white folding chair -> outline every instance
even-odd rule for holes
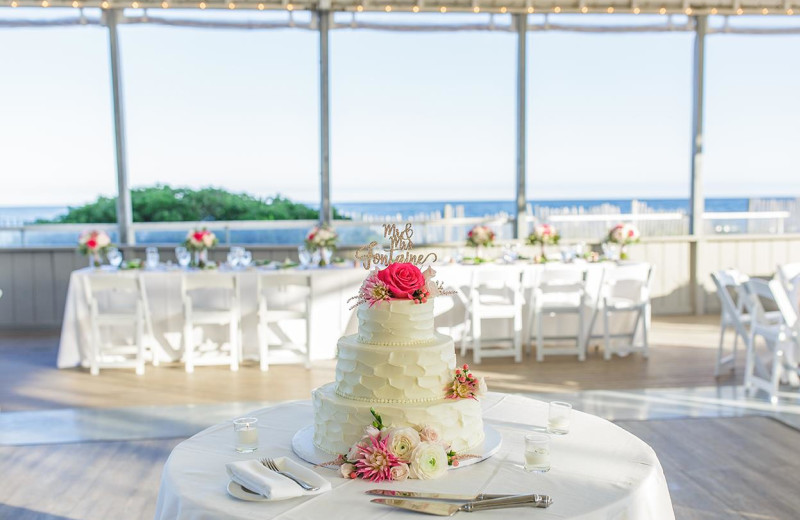
[[[268,370],[270,359],[270,330],[281,338],[280,347],[285,350],[299,351],[306,368],[310,368],[310,338],[311,326],[309,316],[312,295],[310,274],[306,272],[301,274],[289,273],[261,273],[258,277],[258,312],[259,322],[258,329],[260,368],[263,372]],[[305,320],[305,345],[294,342],[280,329],[279,323],[291,320]]]
[[[796,373],[797,369],[796,362],[790,367],[791,360],[795,359],[794,351],[797,347],[798,324],[796,315],[780,282],[776,280],[769,282],[759,279],[750,279],[743,286],[745,294],[745,305],[751,317],[744,382],[745,389],[748,395],[759,389],[764,390],[768,395],[771,403],[777,403],[781,378],[785,376],[786,368]],[[786,316],[791,320],[791,324],[775,322],[769,318],[764,308],[764,303],[777,306],[782,316],[786,311]],[[767,348],[766,356],[758,352],[756,341],[758,337],[762,338]],[[788,348],[792,353],[787,353]]]
[[[652,275],[652,266],[648,264],[635,264],[633,265],[619,265],[605,271],[601,292],[600,306],[603,317],[604,360],[610,360],[613,354],[626,354],[632,351],[640,351],[646,359],[649,355],[649,343],[650,287]],[[615,314],[628,315],[632,320],[631,327],[627,330],[612,333],[611,322]],[[628,340],[624,344],[614,341],[620,339]],[[637,343],[637,337],[641,331],[641,343]]]
[[[790,302],[794,308],[795,312],[800,313],[800,262],[779,265],[777,269],[777,277],[782,284],[789,298]]]
[[[520,282],[521,272],[513,269],[500,269],[488,267],[475,267],[472,276],[466,318],[468,325],[468,331],[462,339],[460,355],[465,356],[468,343],[473,348],[473,362],[478,365],[484,357],[514,356],[515,362],[522,362],[522,307],[523,301]],[[510,325],[511,332],[508,336],[488,337],[483,335],[483,322],[488,320],[506,320]],[[510,347],[494,346],[488,350],[483,346],[488,342],[509,341]]]
[[[145,317],[140,277],[113,273],[93,273],[84,277],[84,289],[89,308],[89,321],[90,327],[88,355],[91,375],[98,375],[100,368],[135,368],[137,376],[144,374],[145,355],[144,336]],[[132,343],[114,344],[121,328],[132,327]],[[108,328],[109,341],[103,341],[100,328]]]
[[[536,339],[536,358],[538,362],[543,361],[545,355],[577,355],[580,362],[586,359],[586,343],[584,339],[584,332],[586,297],[586,268],[581,266],[550,266],[546,265],[540,273],[532,294],[532,301],[529,307],[529,322],[534,324]],[[571,315],[576,318],[576,325],[574,334],[562,334],[548,335],[544,334],[545,318],[558,320]],[[567,340],[574,340],[575,346],[553,345],[546,345],[545,341],[555,341],[562,343]]]
[[[183,273],[181,288],[184,313],[184,360],[186,372],[191,373],[196,365],[210,365],[229,364],[231,371],[238,371],[241,354],[240,333],[240,301],[238,279],[235,273],[207,272]],[[213,325],[227,325],[229,329],[228,340],[228,354],[224,352],[222,344],[218,345],[217,352],[201,352],[196,344],[194,332],[196,326]]]
[[[736,270],[721,270],[711,274],[712,279],[715,285],[721,308],[720,323],[720,336],[714,377],[719,377],[724,366],[730,365],[730,370],[734,370],[739,338],[747,345],[749,336],[750,315],[745,313],[743,289],[742,285],[748,281],[748,277]],[[734,335],[734,340],[731,353],[727,355],[724,354],[724,346],[725,335],[728,329],[733,329]]]

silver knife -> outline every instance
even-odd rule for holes
[[[515,496],[515,494],[489,494],[467,495],[456,494],[434,493],[417,492],[409,491],[400,491],[380,489],[372,489],[365,492],[366,494],[391,497],[400,498],[418,498],[436,500],[448,500],[468,502],[469,501],[477,501]]]
[[[541,495],[520,495],[510,497],[469,502],[460,505],[437,502],[397,499],[372,499],[371,502],[385,505],[415,512],[439,516],[451,516],[458,512],[470,512],[495,509],[530,506],[531,507],[545,508],[552,504],[552,500],[549,496]]]

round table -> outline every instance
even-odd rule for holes
[[[443,478],[431,481],[412,480],[380,483],[340,478],[337,472],[324,468],[314,469],[332,482],[332,491],[321,495],[271,502],[246,502],[230,497],[226,491],[228,480],[224,466],[227,462],[251,458],[288,456],[300,461],[291,451],[291,439],[297,430],[313,422],[313,411],[310,401],[293,402],[263,409],[252,414],[259,419],[259,450],[254,454],[237,454],[233,448],[233,429],[230,423],[218,424],[203,431],[175,447],[164,467],[155,519],[253,519],[280,518],[284,520],[300,519],[411,518],[411,513],[372,503],[364,491],[375,488],[452,493],[537,493],[550,495],[555,502],[547,509],[498,510],[476,513],[483,518],[505,518],[512,512],[541,519],[674,520],[674,515],[668,490],[661,466],[653,450],[638,438],[604,419],[580,412],[573,412],[571,430],[568,435],[551,437],[552,468],[547,474],[529,473],[523,470],[523,434],[538,430],[546,423],[547,403],[515,395],[491,393],[482,400],[485,421],[501,433],[503,442],[499,453],[481,463],[452,470]]]

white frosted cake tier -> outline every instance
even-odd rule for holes
[[[474,399],[444,399],[422,403],[382,404],[345,399],[335,393],[335,383],[330,383],[316,389],[312,393],[315,422],[313,441],[316,447],[333,455],[346,454],[352,445],[362,438],[365,428],[371,424],[373,419],[370,412],[371,406],[381,416],[384,424],[389,427],[430,425],[438,430],[442,438],[458,453],[468,453],[473,449],[479,448],[484,439],[481,404]]]
[[[386,346],[360,343],[355,335],[342,337],[338,343],[338,359],[336,367],[336,393],[345,398],[376,403],[404,403],[440,400],[444,396],[446,387],[452,383],[456,361],[452,337],[436,333],[431,342],[421,345]]]
[[[419,344],[431,341],[434,337],[434,318],[432,302],[418,303],[411,300],[379,301],[371,306],[367,303],[362,304],[357,308],[358,326],[358,342],[379,345],[398,345]]]

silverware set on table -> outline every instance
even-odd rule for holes
[[[488,494],[468,495],[396,491],[390,490],[373,489],[365,492],[371,495],[377,495],[394,498],[384,498],[372,499],[371,502],[411,511],[439,516],[451,516],[458,512],[470,512],[517,507],[527,507],[546,508],[552,504],[552,498],[546,495],[533,494],[507,495]],[[446,503],[450,501],[455,503]]]
[[[518,507],[525,507],[546,508],[554,502],[550,496],[537,494],[486,494],[470,495],[401,491],[378,489],[373,489],[364,492],[369,495],[375,495],[388,498],[374,498],[370,502],[411,511],[438,516],[451,516],[458,512],[469,512]],[[271,458],[263,458],[258,461],[267,469],[292,480],[306,491],[315,491],[319,489],[305,481],[279,468]],[[257,494],[253,491],[243,487],[246,492]]]

